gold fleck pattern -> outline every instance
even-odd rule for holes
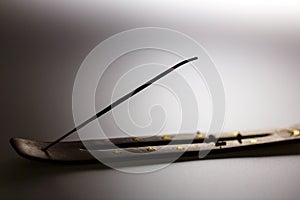
[[[257,141],[257,139],[251,139],[250,142],[252,143],[256,143]]]
[[[294,136],[299,136],[300,134],[300,130],[296,129],[295,129],[291,131],[293,137]]]
[[[177,150],[184,150],[184,147],[182,146],[177,146]]]
[[[147,147],[147,149],[146,147],[147,151],[152,152],[157,150],[153,147]]]
[[[133,140],[137,142],[141,141],[142,140],[138,137],[134,137]]]
[[[170,136],[164,135],[166,136],[162,136],[162,139],[165,140],[171,140]]]
[[[196,137],[198,139],[204,139],[205,137],[205,135],[199,132],[197,132]]]
[[[117,149],[113,150],[113,153],[118,154],[122,153],[121,152],[121,150]]]

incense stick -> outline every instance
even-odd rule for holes
[[[110,105],[105,108],[97,113],[97,114],[93,116],[65,134],[57,139],[53,142],[48,145],[44,148],[41,150],[46,151],[51,147],[67,137],[76,131],[80,129],[96,119],[100,117],[111,110],[117,106],[135,95],[151,85],[152,84],[158,80],[162,78],[174,70],[183,65],[190,62],[195,60],[199,58],[195,57],[194,57],[189,59],[181,61],[172,67],[171,67],[155,77],[145,83],[126,95],[117,100]]]

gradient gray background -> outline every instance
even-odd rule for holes
[[[8,142],[10,137],[22,137],[40,140],[51,140],[73,127],[72,108],[72,89],[76,74],[83,59],[98,43],[112,35],[131,28],[150,26],[156,26],[174,29],[190,35],[206,48],[222,77],[226,95],[226,118],[224,130],[238,130],[261,129],[283,127],[300,122],[299,91],[300,55],[300,6],[298,2],[272,1],[242,3],[238,1],[220,2],[213,1],[201,2],[194,1],[186,2],[153,1],[146,3],[135,1],[121,1],[114,4],[107,2],[87,1],[83,4],[78,1],[45,1],[41,2],[31,1],[12,1],[8,2],[0,1],[0,24],[1,106],[1,184],[0,191],[1,199],[27,198],[32,199],[50,198],[99,199],[285,199],[299,199],[300,157],[294,156],[213,160],[176,163],[162,170],[152,173],[140,175],[127,174],[108,169],[100,169],[98,165],[80,166],[71,166],[53,165],[28,161],[21,158],[13,151]]]

